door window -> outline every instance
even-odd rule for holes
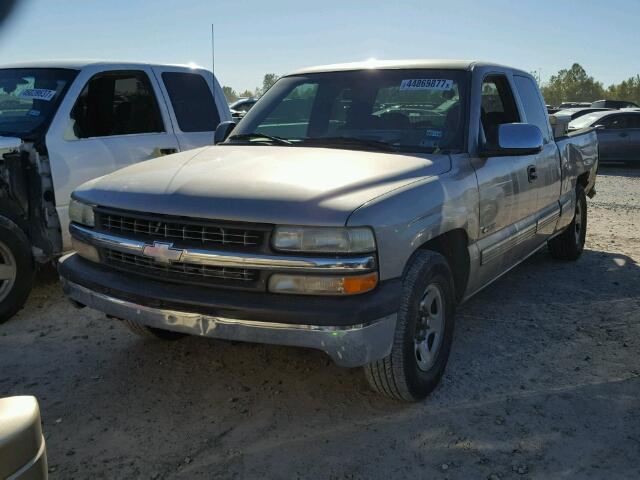
[[[545,108],[541,100],[536,86],[533,80],[527,77],[516,75],[514,79],[518,93],[523,105],[527,122],[536,126],[539,128],[546,144],[550,139],[549,123]]]
[[[502,75],[490,75],[484,79],[482,86],[481,101],[481,123],[487,145],[497,145],[498,141],[498,127],[503,124],[520,122],[520,119],[512,91],[506,78]]]
[[[164,132],[164,128],[157,101],[148,77],[143,71],[121,71],[101,73],[92,77],[82,91],[72,110],[70,126],[65,134],[65,139],[83,139],[87,138]]]
[[[601,122],[599,124],[604,126],[605,129],[610,130],[617,130],[621,129],[632,128],[630,125],[630,120],[629,116],[625,115],[613,115],[606,118]]]
[[[163,72],[162,78],[170,98],[180,130],[184,132],[210,132],[215,130],[220,120],[214,99],[206,80],[199,74],[176,72]]]
[[[318,84],[305,82],[293,88],[271,112],[267,116],[260,124],[256,131],[260,133],[264,133],[273,135],[284,136],[283,132],[286,131],[288,137],[292,137],[303,138],[307,136],[312,108],[315,100],[318,89]]]

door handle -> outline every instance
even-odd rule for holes
[[[528,181],[531,183],[537,179],[537,173],[535,165],[529,165],[527,168]]]
[[[627,134],[629,133],[623,132],[619,134],[620,137],[625,138],[629,135]]]

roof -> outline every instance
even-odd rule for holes
[[[628,109],[623,109],[621,110],[605,110],[592,112],[574,120],[572,120],[576,122],[580,121],[583,123],[591,123],[602,118],[606,116],[615,116],[619,115],[628,114],[640,115],[640,109],[636,110]]]
[[[60,60],[29,61],[9,64],[1,64],[0,68],[52,68],[73,69],[78,70],[90,66],[108,66],[119,65],[131,67],[150,66],[166,67],[171,66],[196,69],[202,69],[203,67],[193,64],[168,64],[149,62],[114,61],[102,60],[62,59]]]
[[[367,61],[325,65],[306,68],[293,72],[288,75],[312,73],[358,70],[371,69],[418,69],[422,68],[437,69],[446,69],[469,70],[476,66],[494,66],[502,68],[512,68],[493,63],[467,60],[427,59],[401,60],[380,60],[372,59]]]

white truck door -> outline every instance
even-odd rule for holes
[[[232,120],[232,118],[222,90],[210,71],[202,69],[190,69],[182,67],[154,66],[153,70],[164,96],[181,150],[187,150],[213,144],[214,132],[220,122]]]
[[[107,67],[103,65],[84,68],[76,79],[57,113],[47,134],[46,139],[56,200],[56,206],[61,225],[64,251],[70,248],[68,229],[68,205],[71,192],[82,183],[132,164],[179,151],[179,146],[162,93],[151,68],[143,65],[111,65]]]

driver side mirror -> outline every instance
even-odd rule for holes
[[[606,128],[605,125],[599,124],[594,126],[594,129],[599,130],[604,130]]]
[[[510,123],[499,125],[497,135],[497,146],[485,145],[481,150],[482,157],[497,156],[508,156],[527,155],[539,153],[542,150],[544,142],[542,134],[539,128],[535,125],[523,123]]]
[[[214,138],[214,145],[225,141],[229,136],[235,127],[237,122],[231,121],[226,121],[219,124],[215,131]]]

